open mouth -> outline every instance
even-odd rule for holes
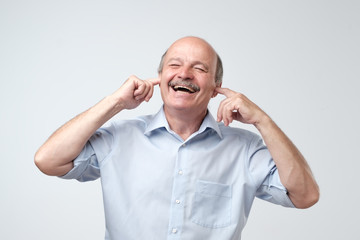
[[[173,86],[172,88],[176,91],[181,91],[190,93],[194,93],[195,91],[194,89],[184,86]]]
[[[201,89],[197,86],[189,82],[184,81],[176,82],[171,81],[168,85],[175,91],[179,91],[186,92],[191,94],[196,92],[200,90]]]

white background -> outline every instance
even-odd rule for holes
[[[134,74],[141,78],[157,77],[156,69],[162,54],[172,42],[181,37],[191,35],[203,37],[211,43],[223,59],[225,73],[223,86],[243,93],[264,109],[290,137],[306,157],[321,188],[321,199],[317,205],[307,210],[287,209],[256,199],[243,235],[244,240],[275,239],[315,239],[359,239],[359,186],[357,177],[359,170],[358,140],[360,116],[359,112],[360,42],[360,1],[309,0],[209,1],[184,0],[178,1],[100,1],[86,0],[39,1],[0,0],[0,122],[1,126],[0,211],[0,239],[35,239],[39,240],[82,239],[104,239],[104,221],[100,181],[80,183],[43,175],[34,165],[33,156],[37,149],[55,129],[77,114],[83,111],[117,89],[129,75]],[[133,111],[122,112],[118,117],[125,118],[156,112],[162,104],[158,89],[152,100]],[[215,114],[221,96],[211,102],[209,108]],[[254,127],[232,124],[254,131]]]

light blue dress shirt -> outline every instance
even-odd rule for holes
[[[162,108],[157,114],[124,121],[118,120],[98,130],[91,138],[81,153],[74,161],[74,168],[62,178],[69,179],[76,179],[80,181],[90,181],[101,177],[106,225],[105,239],[118,240],[160,240],[164,239],[205,240],[240,239],[242,230],[246,223],[253,201],[255,197],[288,207],[294,207],[287,195],[287,191],[281,183],[276,167],[269,152],[258,135],[245,130],[225,126],[221,123],[217,123],[209,112],[205,118],[199,130],[184,141],[169,127]]]

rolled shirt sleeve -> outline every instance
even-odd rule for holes
[[[115,132],[113,123],[109,123],[96,131],[86,144],[83,149],[79,155],[74,161],[74,166],[68,173],[60,178],[67,179],[75,179],[81,182],[90,181],[95,180],[100,177],[100,170],[99,163],[112,151],[114,139],[113,133]]]
[[[274,166],[274,168],[270,171],[268,175],[264,181],[257,190],[256,195],[259,198],[275,204],[281,205],[285,207],[290,207],[294,208],[295,207],[291,201],[287,193],[287,190],[283,185],[280,180],[280,178],[276,166]]]
[[[74,166],[68,173],[63,176],[61,176],[61,178],[66,179],[76,179],[81,182],[90,181],[95,180],[100,177],[100,171],[98,161],[94,150],[89,141],[85,146],[80,154],[73,162],[74,162]]]
[[[249,149],[251,154],[249,160],[249,168],[250,174],[253,180],[257,187],[256,196],[257,197],[263,200],[286,207],[295,207],[291,201],[287,193],[287,189],[283,185],[280,180],[279,173],[270,153],[260,137],[253,138],[252,144]]]

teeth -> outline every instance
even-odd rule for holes
[[[184,86],[177,86],[179,85],[175,86],[172,88],[176,91],[185,91],[190,93],[194,93],[195,91],[194,89]]]
[[[195,93],[199,91],[200,91],[200,89],[197,85],[192,83],[188,81],[180,80],[173,80],[168,83],[168,85],[174,89],[174,91],[182,91],[190,93]]]

